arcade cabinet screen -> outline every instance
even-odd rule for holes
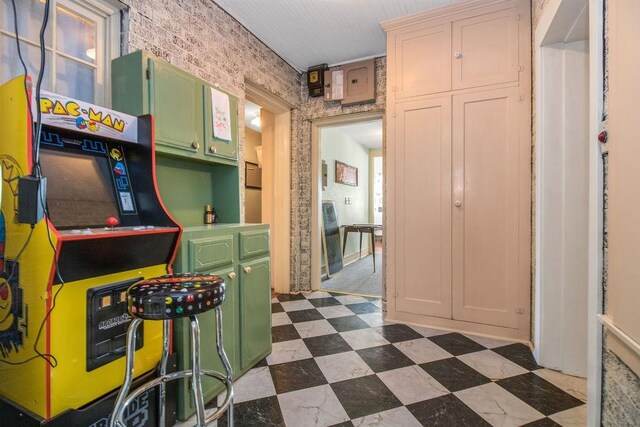
[[[120,218],[118,206],[115,196],[108,158],[65,151],[44,150],[40,151],[40,161],[44,177],[48,178],[47,187],[47,200],[50,219],[55,226],[60,229],[69,229],[105,226],[107,218],[111,216]]]

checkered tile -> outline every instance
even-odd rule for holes
[[[528,347],[522,344],[426,328],[387,323],[383,320],[379,301],[370,298],[322,292],[297,295],[278,295],[273,301],[273,351],[266,359],[234,383],[236,425],[285,426],[459,426],[582,425],[586,424],[585,381],[541,368],[536,364]],[[226,420],[221,419],[218,424],[226,426]]]

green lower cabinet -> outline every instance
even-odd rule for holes
[[[181,243],[174,265],[174,272],[210,273],[218,275],[224,279],[226,286],[226,299],[222,305],[223,317],[223,337],[224,347],[233,369],[234,380],[238,378],[271,352],[271,300],[269,243],[269,230],[267,225],[219,224],[211,226],[184,228]],[[215,312],[211,311],[198,316],[201,336],[201,368],[225,373],[216,351],[216,329]],[[188,319],[179,319],[174,322],[174,350],[178,355],[178,370],[191,368],[191,352],[190,327]],[[179,380],[177,417],[183,421],[195,413],[190,380]],[[220,382],[203,376],[203,390],[206,403],[225,388]]]
[[[271,351],[271,291],[270,286],[264,286],[265,283],[269,283],[270,275],[270,263],[269,258],[263,258],[253,261],[240,263],[240,339],[242,344],[241,351],[241,368],[245,369],[257,363]]]
[[[234,338],[237,334],[236,326],[237,285],[236,280],[229,278],[235,276],[232,266],[219,271],[213,271],[212,274],[218,275],[225,279],[226,295],[225,300],[221,306],[223,322],[223,340],[225,352],[235,373],[239,371],[237,359],[239,354],[238,343]],[[215,317],[215,311],[212,310],[197,316],[200,330],[201,369],[217,371],[224,374],[225,370],[217,352],[216,339],[217,323]],[[174,321],[175,349],[182,357],[178,357],[178,370],[186,370],[191,369],[191,353],[190,324],[189,319],[185,318]],[[195,409],[190,379],[179,380],[178,395],[178,418],[182,419],[187,418],[195,413]],[[205,402],[209,401],[224,389],[224,385],[219,381],[203,375],[202,382]]]

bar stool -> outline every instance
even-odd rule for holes
[[[133,319],[127,331],[126,354],[126,367],[124,383],[118,395],[110,421],[110,427],[126,427],[123,416],[126,407],[141,394],[157,386],[160,391],[158,425],[165,426],[166,383],[181,378],[191,378],[196,410],[197,426],[203,426],[217,419],[227,410],[228,425],[233,427],[233,402],[232,369],[223,347],[222,311],[220,306],[225,298],[225,283],[218,275],[194,275],[186,273],[168,275],[137,282],[127,290],[128,309]],[[160,320],[164,321],[163,348],[160,369],[160,376],[142,385],[129,394],[129,390],[133,380],[135,349],[137,329],[143,320]],[[191,341],[192,363],[191,370],[185,370],[167,374],[166,370],[168,357],[170,329],[170,319],[188,317],[191,325]],[[200,369],[200,331],[196,315],[214,309],[217,324],[216,337],[217,352],[226,371],[226,375],[215,371]],[[226,385],[226,397],[224,401],[214,413],[206,417],[201,379],[203,375],[217,379]]]

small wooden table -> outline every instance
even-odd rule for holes
[[[349,232],[360,232],[360,243],[359,260],[361,257],[362,233],[370,233],[373,253],[373,262],[374,272],[376,271],[375,260],[375,245],[374,232],[377,230],[382,230],[382,225],[376,224],[355,224],[351,225],[343,225],[344,229],[343,246],[343,257],[345,252],[346,248],[347,239]]]

